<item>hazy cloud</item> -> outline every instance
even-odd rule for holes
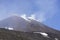
[[[57,0],[38,0],[34,1],[35,5],[39,7],[37,8],[41,9],[36,12],[32,12],[36,15],[38,21],[39,19],[40,21],[41,22],[48,20],[46,19],[51,19],[57,12],[58,9],[57,4]]]
[[[43,22],[47,20],[47,19],[51,19],[57,12],[58,9],[57,4],[57,0],[32,0],[30,1],[32,8],[30,9],[31,11],[25,14],[28,15],[29,13],[29,16],[26,16],[32,19],[39,20],[37,21]]]
[[[19,17],[21,17],[28,21],[27,16],[28,15],[24,14]]]
[[[55,12],[56,14],[58,9],[57,4],[57,0],[12,0],[14,1],[11,0],[9,1],[2,1],[0,4],[0,14],[1,12],[0,17],[2,19],[10,15],[20,15],[18,16],[23,15],[24,15],[24,17],[27,15],[27,17],[31,17],[29,18],[34,19],[41,21],[40,22],[46,21],[48,18],[52,18],[55,14]],[[25,15],[23,14],[27,14]]]

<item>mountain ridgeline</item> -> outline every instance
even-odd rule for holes
[[[45,25],[35,20],[32,20],[28,21],[24,19],[21,17],[16,16],[12,16],[12,17],[7,18],[1,21],[0,22],[0,28],[6,28],[4,27],[10,28],[8,27],[13,28],[13,30],[19,31],[30,32],[36,31],[49,32],[56,33],[57,32],[58,34],[58,31]]]
[[[4,33],[5,36],[7,36],[7,34],[6,33],[8,33],[8,36],[10,36],[9,39],[12,35],[14,35],[14,37],[16,37],[17,39],[14,38],[11,38],[11,40],[22,40],[23,39],[24,40],[26,39],[26,40],[45,40],[46,39],[46,40],[58,40],[60,38],[60,31],[54,29],[49,27],[37,21],[32,19],[28,19],[29,21],[25,20],[24,18],[18,16],[12,16],[5,19],[4,20],[0,21],[0,34],[1,34],[0,37],[1,38],[1,35],[3,35],[3,34],[1,34],[1,33]],[[51,36],[52,38],[49,39],[49,38],[46,38],[40,35],[41,34],[33,33],[33,32],[43,32],[49,34],[49,36]],[[19,35],[24,35],[22,36],[22,39],[20,37]],[[9,30],[9,28],[14,30],[13,31]],[[18,36],[17,38],[16,36]],[[33,37],[32,37],[33,34]],[[51,39],[54,38],[54,39]],[[27,36],[29,36],[27,37]],[[55,37],[55,36],[57,36]],[[10,32],[9,31],[10,31]],[[5,33],[4,32],[5,32]],[[23,32],[23,33],[22,33]],[[18,34],[17,34],[18,33]],[[58,39],[57,39],[58,38]],[[7,40],[7,39],[6,40]]]

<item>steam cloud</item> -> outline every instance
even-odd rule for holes
[[[5,1],[6,2],[2,1],[1,5],[0,5],[0,8],[2,8],[0,9],[1,10],[0,19],[3,19],[7,17],[7,15],[10,16],[11,13],[12,15],[17,15],[20,16],[23,15],[23,17],[25,17],[26,20],[26,17],[31,18],[31,19],[37,20],[41,22],[43,22],[46,21],[47,19],[51,19],[57,12],[58,11],[58,7],[57,7],[58,5],[57,5],[57,2],[58,0],[14,0],[13,2],[10,2],[10,1]],[[7,7],[6,5],[8,5]],[[5,16],[3,17],[3,15]],[[2,10],[1,9],[2,9]],[[10,10],[9,10],[10,9]]]
[[[41,22],[43,22],[44,18],[43,20],[43,15],[41,13],[40,19],[37,19],[35,14],[33,14],[28,17],[26,16],[28,15],[24,14],[19,17],[21,17],[28,21],[30,21],[27,19],[35,20]]]

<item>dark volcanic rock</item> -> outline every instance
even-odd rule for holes
[[[52,34],[53,34],[53,33],[50,34],[49,32],[49,36],[50,35],[52,35],[51,37],[49,38],[45,37],[40,34],[33,33],[31,32],[27,32],[15,31],[8,30],[4,29],[0,29],[0,40],[55,40],[55,38],[53,38],[55,36],[59,39],[60,40],[55,34],[54,35],[54,36]]]

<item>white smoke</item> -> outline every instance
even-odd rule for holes
[[[46,19],[50,19],[57,13],[57,9],[58,11],[57,2],[56,4],[57,0],[36,0],[35,3],[40,10],[37,12],[33,12],[37,15],[36,16],[38,19],[39,20],[42,22],[48,20]]]
[[[28,15],[24,14],[19,17],[21,17],[28,21],[27,16]]]
[[[28,21],[32,20],[37,20],[35,21],[43,22],[45,19],[43,14],[40,15],[40,18],[35,17],[38,15],[34,14],[33,14],[29,16],[25,15],[27,14],[23,14],[19,17],[21,17]],[[29,19],[30,19],[31,20],[29,20]]]
[[[27,18],[30,19],[36,20],[36,16],[37,15],[33,14],[29,17]]]
[[[29,19],[34,20],[35,20],[35,15],[32,15],[28,17],[27,16],[26,14],[22,14],[20,17],[24,18],[25,20],[30,21]]]
[[[39,9],[41,10],[37,11],[31,10],[34,11],[33,14],[32,14],[28,17],[27,18],[36,20],[42,22],[46,21],[47,19],[51,19],[57,12],[58,8],[56,2],[58,0],[36,0],[33,2],[38,8]],[[27,16],[26,13],[25,15]]]
[[[24,1],[19,0],[19,1],[17,0],[18,1],[18,5],[16,6],[17,2],[14,1],[12,5],[10,2],[9,3],[7,2],[7,4],[10,4],[12,8],[11,8],[11,10],[8,9],[9,6],[8,7],[3,6],[5,8],[1,11],[2,12],[0,15],[0,19],[2,19],[8,16],[11,16],[11,15],[17,15],[20,16],[21,14],[23,14],[22,16],[25,15],[24,17],[25,17],[26,20],[28,19],[26,18],[26,14],[30,14],[31,13],[31,15],[28,18],[30,18],[30,19],[35,19],[35,20],[38,20],[38,21],[43,22],[46,21],[48,19],[52,18],[55,14],[57,11],[58,8],[57,8],[57,2],[58,0],[28,0],[28,1],[27,0],[24,0]],[[8,10],[7,14],[5,13],[5,11],[7,11]],[[4,4],[2,3],[1,6],[6,4]],[[6,16],[3,17],[3,15],[5,15],[6,14]],[[1,17],[1,14],[3,14]],[[5,11],[2,11],[5,10]],[[21,3],[19,4],[19,3]],[[4,14],[3,13],[4,12]],[[26,13],[24,14],[24,13]],[[32,14],[32,13],[34,13]],[[16,3],[16,4],[15,4]],[[1,8],[1,7],[0,7]],[[12,9],[13,9],[13,10]],[[2,18],[3,17],[3,18]]]

